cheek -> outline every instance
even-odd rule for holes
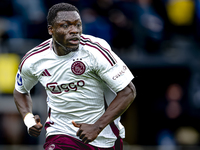
[[[66,34],[66,31],[59,29],[57,31],[56,29],[56,33],[58,36],[62,36]]]
[[[54,34],[54,36],[58,41],[58,39],[61,40],[67,36],[65,35],[67,35],[65,31],[61,30],[57,30]]]

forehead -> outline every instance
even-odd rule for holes
[[[79,13],[76,11],[60,11],[58,12],[57,13],[57,17],[55,19],[56,22],[64,21],[68,21],[73,22],[74,21],[81,20],[80,17]]]

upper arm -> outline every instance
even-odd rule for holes
[[[29,97],[29,93],[22,93],[15,89],[14,90],[13,92],[14,100],[16,100],[20,99],[18,100],[23,99],[27,99],[25,98]]]
[[[117,93],[117,94],[122,93],[125,95],[131,95],[133,98],[134,100],[136,96],[136,90],[135,86],[131,81],[124,89],[118,92]]]

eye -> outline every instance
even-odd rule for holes
[[[77,23],[76,25],[77,27],[81,27],[81,23]]]
[[[62,27],[67,28],[68,26],[68,24],[63,24]]]

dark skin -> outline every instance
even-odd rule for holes
[[[48,31],[51,36],[52,34],[54,52],[59,56],[66,55],[73,51],[77,50],[80,42],[80,38],[82,31],[82,24],[80,16],[76,11],[61,11],[57,13],[57,16],[53,24],[48,26]],[[89,143],[96,139],[100,132],[109,124],[118,117],[124,113],[131,104],[135,98],[136,92],[134,84],[131,81],[124,89],[118,92],[116,97],[108,107],[103,115],[93,124],[80,123],[76,123],[72,120],[72,124],[79,129],[77,132],[77,136],[85,143]],[[28,112],[32,112],[32,101],[30,95],[26,94],[22,94],[14,90],[14,97],[16,105],[23,118]],[[34,116],[37,124],[29,129],[29,134],[36,137],[40,134],[42,126],[40,122],[39,116]]]
[[[30,95],[26,93],[24,94],[20,93],[15,89],[13,93],[16,106],[22,117],[23,119],[28,112],[32,113],[32,100]],[[43,126],[42,125],[40,121],[40,117],[37,115],[34,116],[36,123],[37,124],[30,128],[29,129],[28,133],[32,136],[34,137],[38,137],[40,134]]]
[[[53,24],[48,26],[48,31],[50,35],[52,35],[53,40],[53,44],[54,52],[59,56],[65,55],[71,52],[71,51],[75,51],[78,49],[80,41],[80,37],[82,33],[82,22],[79,14],[75,11],[71,11],[67,12],[65,11],[61,11],[57,13],[57,16]]]

